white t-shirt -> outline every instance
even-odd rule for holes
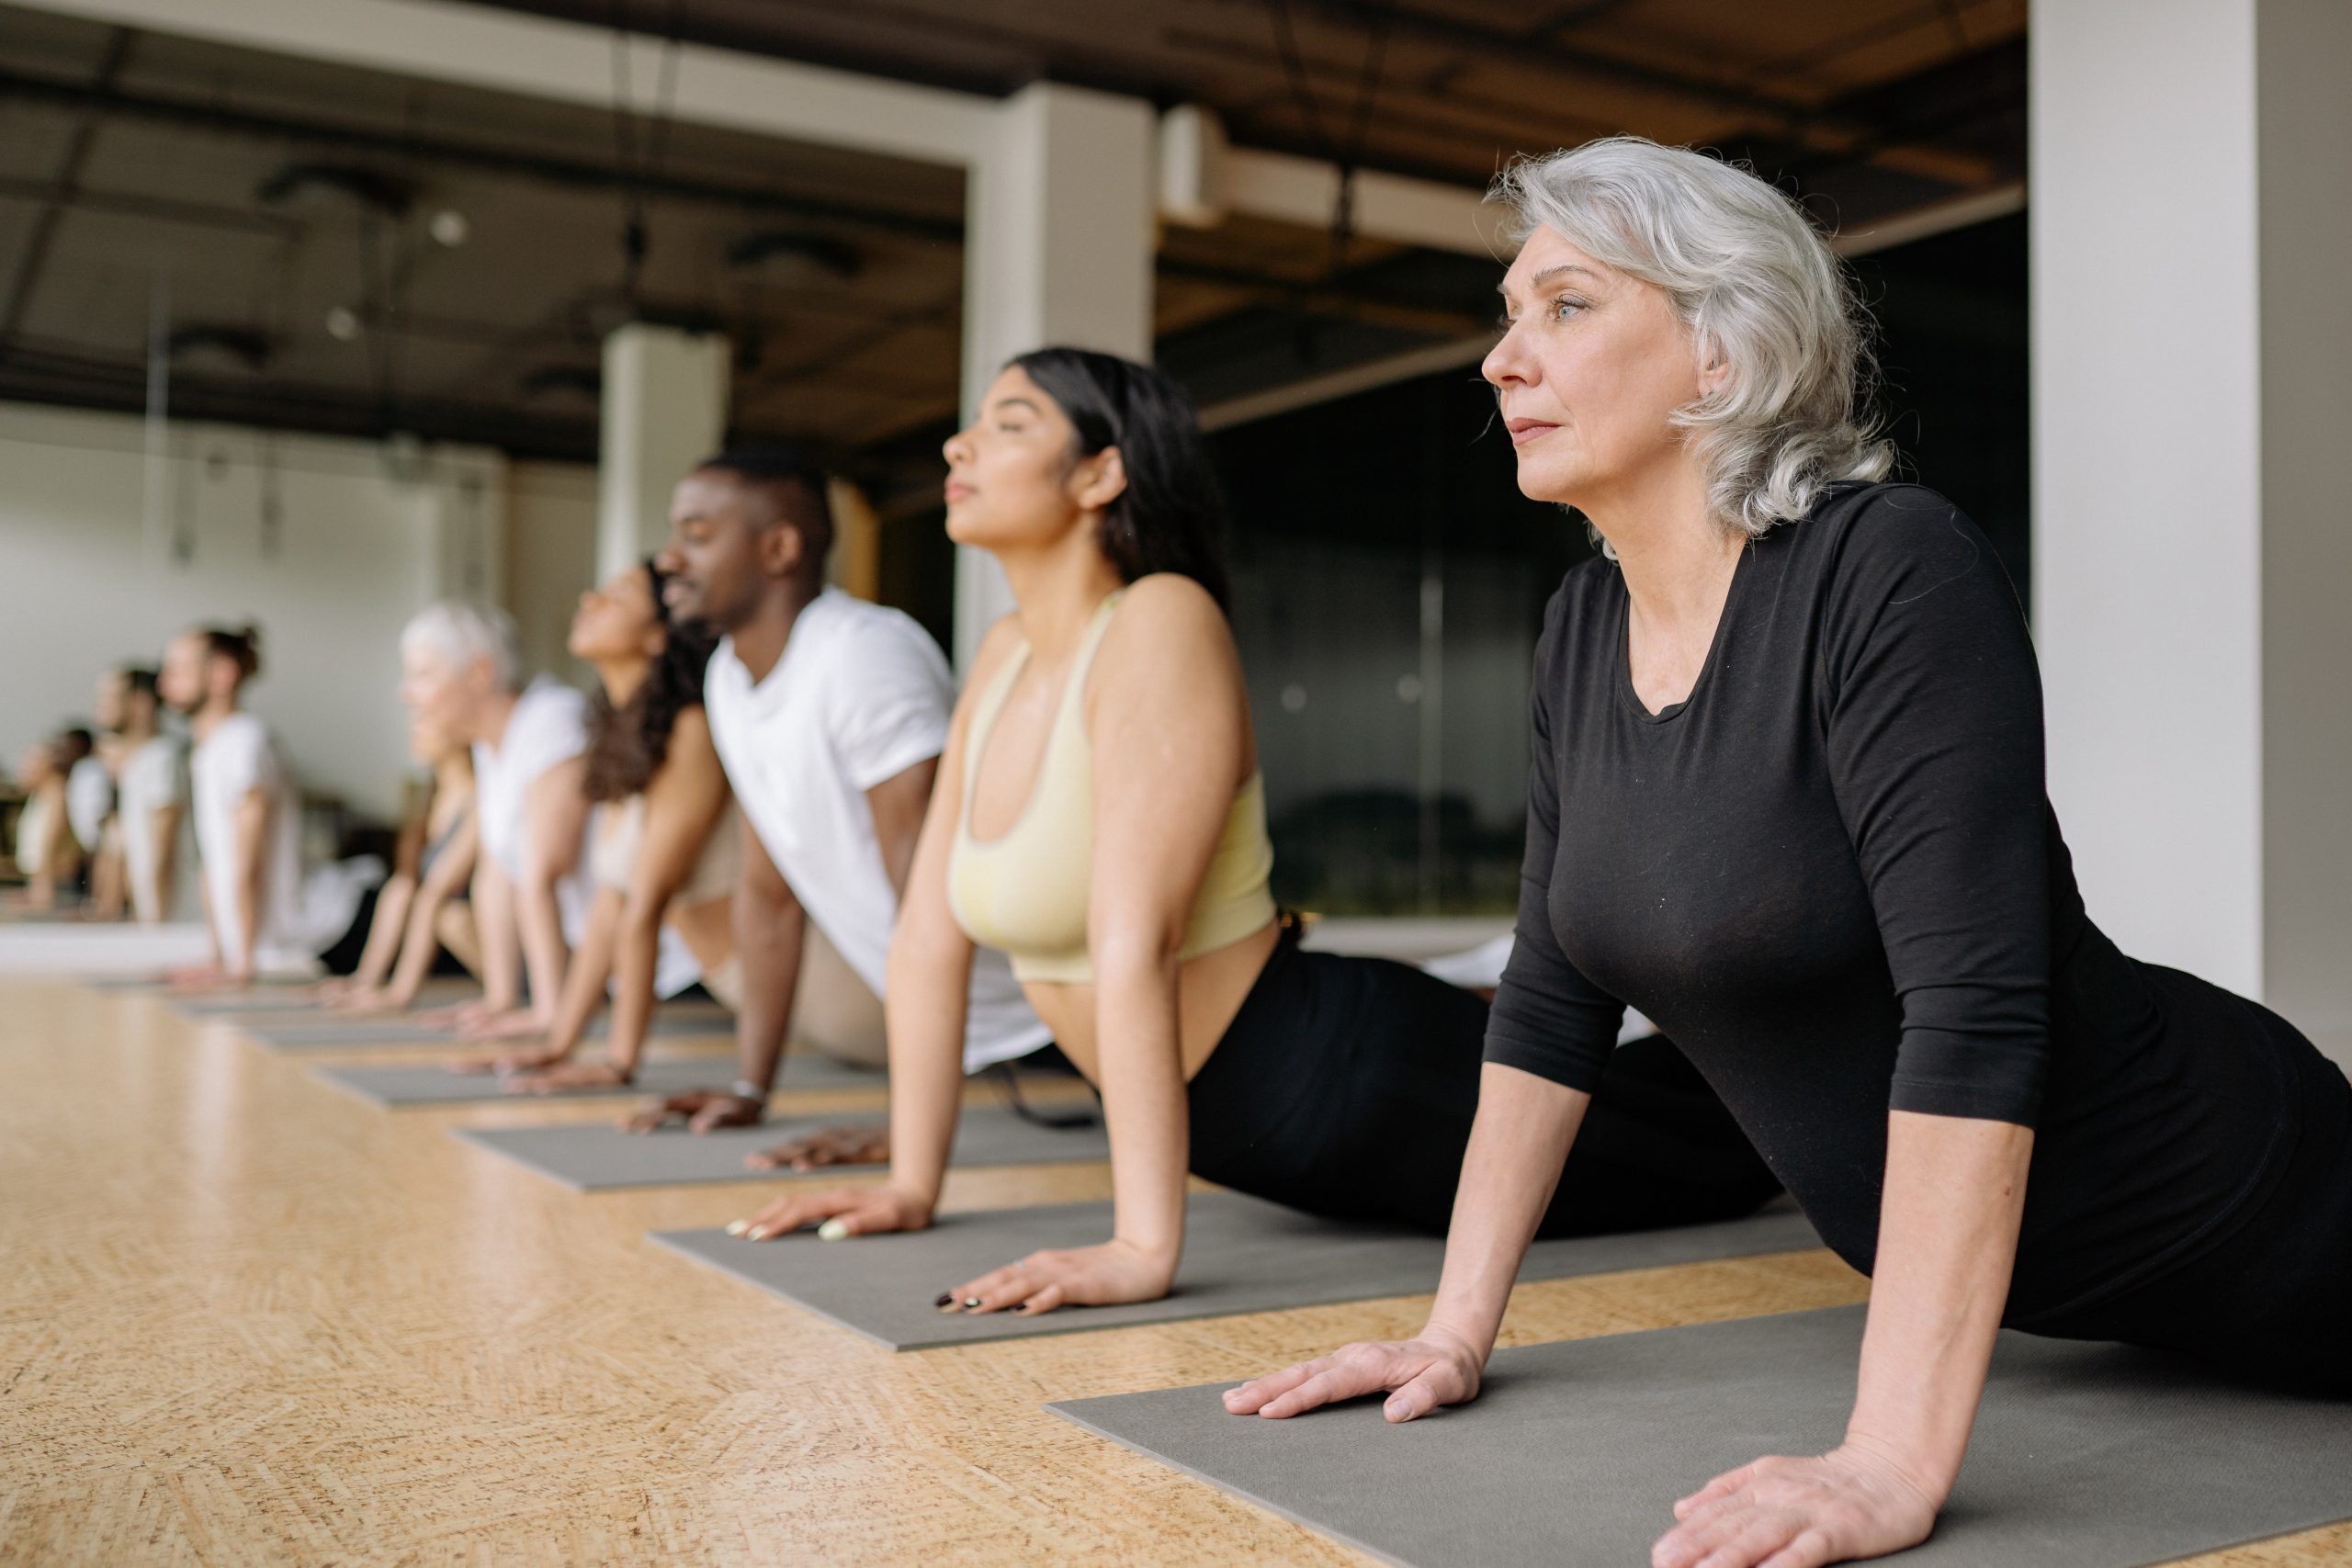
[[[339,924],[327,898],[312,909],[306,899],[301,852],[301,807],[299,790],[264,722],[253,714],[236,711],[220,720],[191,753],[190,778],[196,840],[224,962],[234,963],[243,951],[237,811],[249,795],[257,790],[270,796],[271,807],[263,852],[263,883],[257,906],[261,927],[254,947],[257,968],[271,970],[303,966],[339,937],[353,910],[345,904]]]
[[[159,843],[155,838],[154,812],[171,806],[186,806],[188,797],[185,761],[178,739],[160,733],[142,744],[125,761],[119,788],[119,814],[122,821],[124,857],[134,912],[141,922],[150,923],[178,917],[185,911],[195,889],[183,834],[175,832],[172,843]],[[174,908],[156,908],[154,902],[157,868],[166,863],[175,863]]]
[[[472,746],[479,851],[515,883],[521,878],[529,787],[548,770],[581,755],[587,747],[587,700],[579,691],[542,675],[519,694],[499,740]],[[582,848],[571,871],[557,885],[557,898],[567,942],[579,943],[594,897],[587,814],[583,813]],[[701,977],[690,949],[665,925],[662,930],[656,975],[656,993],[666,998],[686,989]]]
[[[85,852],[96,853],[106,818],[115,808],[115,784],[103,761],[94,754],[84,757],[70,769],[66,784],[66,811],[70,828]]]
[[[887,954],[899,903],[886,872],[865,792],[944,750],[956,691],[945,660],[927,634],[904,614],[828,589],[800,612],[776,666],[756,684],[727,638],[708,664],[705,711],[741,811],[808,916],[877,998],[884,995]],[[975,954],[966,1038],[967,1070],[1024,1055],[1047,1042],[1050,1033],[1027,1006],[1002,954],[984,948]]]

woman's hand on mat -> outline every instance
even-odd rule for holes
[[[757,1125],[764,1119],[765,1101],[718,1090],[695,1090],[667,1097],[656,1104],[634,1113],[621,1123],[625,1131],[646,1134],[682,1120],[690,1132],[700,1134],[719,1128]]]
[[[788,1168],[797,1171],[841,1166],[888,1164],[889,1158],[889,1131],[886,1122],[863,1125],[830,1127],[745,1156],[746,1168],[756,1170]]]
[[[927,1229],[931,1223],[933,1204],[921,1195],[886,1184],[873,1186],[833,1189],[780,1199],[749,1220],[738,1220],[728,1226],[729,1233],[754,1241],[770,1240],[815,1225],[824,1239]]]
[[[1013,1309],[1033,1316],[1066,1305],[1105,1305],[1154,1301],[1165,1296],[1172,1285],[1177,1259],[1121,1239],[1077,1249],[1042,1251],[944,1292],[937,1303],[942,1310],[980,1314]]]
[[[1301,1363],[1226,1392],[1223,1400],[1229,1413],[1283,1418],[1329,1404],[1384,1392],[1390,1393],[1383,1412],[1390,1422],[1410,1421],[1442,1405],[1466,1403],[1480,1391],[1485,1355],[1468,1341],[1433,1325],[1413,1341],[1353,1343],[1327,1357]]]
[[[458,1021],[456,1032],[459,1038],[477,1041],[493,1041],[524,1038],[548,1032],[548,1021],[533,1009],[522,1007],[481,1015]]]
[[[505,1075],[501,1088],[509,1094],[551,1094],[573,1089],[628,1087],[633,1077],[609,1062],[581,1063],[560,1059],[500,1070]],[[528,1058],[512,1058],[520,1062]]]
[[[1918,1544],[1930,1534],[1939,1505],[1939,1496],[1884,1450],[1851,1440],[1828,1454],[1811,1458],[1768,1457],[1714,1478],[1706,1487],[1675,1504],[1679,1526],[1659,1540],[1652,1552],[1653,1568],[1804,1568],[1887,1554]]]

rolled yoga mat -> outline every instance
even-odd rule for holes
[[[1091,1202],[948,1214],[928,1231],[826,1244],[810,1235],[752,1243],[715,1229],[650,1233],[655,1241],[784,1298],[895,1350],[904,1350],[1419,1293],[1435,1289],[1443,1256],[1442,1237],[1320,1219],[1236,1192],[1194,1193],[1188,1202],[1183,1261],[1173,1293],[1160,1301],[1108,1307],[1068,1307],[1033,1317],[1010,1313],[967,1315],[933,1309],[938,1293],[1037,1250],[1089,1245],[1111,1235],[1112,1204]],[[1815,1247],[1819,1238],[1794,1205],[1782,1199],[1749,1219],[1641,1233],[1539,1241],[1531,1248],[1520,1279],[1553,1279]]]
[[[1840,1442],[1851,1404],[1864,1309],[1846,1307],[1500,1350],[1476,1402],[1394,1427],[1373,1399],[1280,1421],[1225,1413],[1219,1383],[1049,1404],[1067,1419],[1388,1562],[1420,1568],[1475,1562],[1485,1568],[1645,1564],[1652,1542],[1675,1524],[1670,1506],[1719,1473],[1763,1455],[1822,1453]],[[2316,1401],[2232,1384],[2178,1357],[2004,1332],[1960,1483],[1928,1543],[1884,1561],[1919,1568],[2137,1568],[2352,1517],[2352,1403]]]
[[[447,1032],[398,1017],[329,1017],[294,1021],[255,1021],[238,1024],[240,1031],[268,1050],[356,1048],[433,1044],[447,1045],[455,1053],[487,1055],[506,1049],[522,1049],[532,1043],[462,1040]],[[732,1035],[734,1019],[721,1009],[697,1003],[687,1008],[665,1008],[656,1014],[647,1034],[650,1039],[717,1038]],[[582,1034],[584,1039],[602,1040],[608,1032],[609,1015],[599,1015]]]
[[[416,1107],[486,1102],[540,1103],[555,1100],[642,1099],[701,1089],[726,1089],[734,1071],[730,1061],[722,1055],[690,1058],[660,1057],[640,1061],[633,1086],[573,1089],[545,1094],[507,1093],[495,1075],[457,1073],[443,1065],[336,1068],[318,1066],[311,1070],[321,1081],[386,1108]],[[777,1076],[775,1092],[884,1088],[888,1077],[879,1070],[849,1066],[814,1053],[787,1055]]]
[[[878,1174],[879,1167],[834,1167],[809,1173],[747,1170],[745,1156],[849,1120],[834,1115],[772,1119],[759,1127],[721,1129],[696,1135],[676,1126],[644,1134],[626,1133],[609,1124],[450,1129],[455,1135],[577,1190],[776,1179],[839,1179],[844,1175]],[[1076,1129],[1042,1126],[1003,1110],[979,1107],[962,1113],[951,1164],[961,1166],[1020,1165],[1102,1160],[1108,1156],[1107,1139],[1098,1119]]]

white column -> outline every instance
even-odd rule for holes
[[[505,458],[497,451],[466,448],[438,452],[431,470],[431,483],[419,486],[414,503],[422,510],[421,522],[432,541],[430,597],[464,599],[492,604],[504,601],[506,549]]]
[[[597,566],[599,580],[607,579],[667,541],[670,493],[691,465],[719,448],[726,426],[729,366],[729,345],[722,335],[690,333],[672,328],[629,322],[610,333],[604,346],[599,477]]]
[[[1036,84],[1004,101],[971,171],[967,193],[963,403],[967,418],[1003,362],[1014,354],[1051,344],[1082,346],[1148,361],[1151,355],[1155,198],[1154,115],[1145,102],[1052,84]],[[958,668],[966,667],[985,629],[1011,605],[1001,574],[989,558],[964,549],[958,558],[955,648]]]
[[[2188,969],[2268,1003],[2322,1039],[2352,1036],[2352,513],[2336,469],[2352,414],[2352,308],[2343,289],[2343,258],[2352,244],[2352,7],[2335,0],[2036,0],[2030,20],[2035,610],[2048,701],[2051,788],[2093,917],[2134,955]]]

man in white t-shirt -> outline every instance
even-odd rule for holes
[[[316,959],[348,926],[360,898],[360,876],[326,875],[306,883],[301,850],[301,808],[299,789],[264,721],[239,706],[242,689],[258,671],[258,633],[249,628],[196,630],[173,639],[158,679],[163,697],[189,716],[195,745],[190,761],[191,792],[203,900],[214,952],[211,964],[174,974],[173,980],[183,987],[244,986],[263,975],[298,976],[316,973]]]
[[[518,635],[512,618],[496,607],[447,600],[418,613],[403,630],[401,700],[433,727],[472,745],[479,849],[471,897],[482,950],[483,998],[447,1015],[459,1035],[479,1040],[509,1039],[544,1032],[552,1023],[568,959],[565,905],[586,902],[584,848],[589,807],[583,792],[586,704],[580,692],[544,677],[523,685]],[[529,1005],[523,1002],[521,982],[528,977]]]
[[[736,947],[743,961],[744,1000],[738,1022],[738,1078],[730,1089],[675,1096],[631,1122],[642,1131],[680,1116],[695,1130],[758,1122],[784,1046],[808,924],[813,923],[876,997],[884,996],[886,956],[953,714],[955,682],[938,647],[910,617],[823,586],[831,525],[822,472],[785,453],[731,453],[706,461],[675,490],[670,545],[660,558],[673,615],[708,622],[726,634],[706,676],[706,715],[742,816],[751,828],[736,908]],[[982,950],[973,964],[965,1046],[967,1070],[1025,1055],[1048,1043],[1048,1032],[1024,1002],[1003,955]],[[854,1157],[887,1159],[887,1141],[876,1135]]]

